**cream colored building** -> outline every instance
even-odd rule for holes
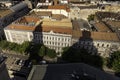
[[[97,54],[106,57],[108,57],[110,52],[118,50],[120,45],[118,37],[116,34],[117,33],[107,32],[100,32],[82,31],[77,29],[79,28],[73,28],[73,27],[72,23],[70,19],[64,19],[60,20],[50,19],[47,18],[41,19],[38,17],[29,16],[25,16],[17,20],[5,28],[4,30],[6,37],[7,41],[18,43],[20,44],[24,42],[25,41],[32,41],[32,42],[44,44],[46,46],[52,49],[56,50],[56,52],[62,52],[62,48],[64,47],[71,46],[79,48],[84,48],[88,50],[90,52],[88,53]]]
[[[120,12],[120,5],[106,5],[105,8],[106,11],[115,12]]]
[[[69,17],[69,15],[70,9],[65,5],[56,5],[52,6],[48,6],[48,8],[45,7],[44,9],[44,7],[39,9],[33,9],[33,11],[37,12],[41,11],[45,12],[43,11],[48,11],[53,13],[51,14],[61,14],[67,17]]]
[[[119,48],[120,44],[120,41],[116,33],[112,33],[108,32],[110,33],[102,32],[96,32],[82,31],[73,31],[73,35],[72,42],[74,43],[72,43],[74,47],[80,48],[84,48],[88,50],[89,53],[96,54],[104,57],[108,57],[110,53],[113,53],[111,52],[115,51],[119,50],[120,46]]]
[[[39,18],[29,17],[28,16],[17,20],[13,23],[4,29],[7,41],[18,43],[20,44],[24,42],[25,41],[32,41],[36,43],[40,43],[43,44],[52,49],[55,49],[57,53],[58,52],[61,52],[63,47],[71,46],[72,30],[72,24],[70,20],[68,19],[64,19],[60,21],[53,21],[50,19],[46,19],[40,20]],[[22,22],[25,21],[27,22]],[[42,25],[39,25],[40,24]]]

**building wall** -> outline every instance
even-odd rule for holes
[[[38,11],[51,11],[53,15],[54,14],[61,14],[67,17],[69,17],[69,12],[65,11],[67,10],[59,9],[34,9],[33,11],[37,12]]]
[[[120,43],[119,42],[109,41],[95,40],[91,40],[93,39],[86,41],[87,40],[83,41],[76,39],[72,39],[72,44],[76,49],[76,47],[79,48],[83,48],[87,49],[89,53],[96,54],[97,54],[104,57],[109,57],[109,54],[113,52],[113,51],[117,51],[119,48]]]
[[[43,44],[52,49],[55,49],[57,53],[58,52],[61,52],[63,47],[71,46],[71,38],[72,36],[71,35],[63,34],[55,33],[51,31],[49,32],[43,32],[41,36],[41,33],[35,33],[35,40],[37,41],[34,41],[39,43],[43,42]]]
[[[18,43],[20,44],[24,42],[25,41],[31,41],[32,39],[31,35],[32,36],[33,36],[32,32],[23,31],[19,31],[15,30],[17,31],[13,30],[4,30],[5,32],[6,37],[7,41]]]
[[[72,36],[67,34],[62,34],[51,32],[53,31],[48,32],[44,32],[40,33],[42,32],[36,32],[24,31],[6,30],[5,28],[4,32],[5,30],[5,33],[7,41],[12,42],[14,42],[20,44],[24,42],[25,41],[32,41],[36,43],[40,43],[43,44],[52,49],[55,49],[57,53],[58,52],[61,52],[63,47],[71,46],[71,40]]]
[[[56,50],[56,52],[62,52],[62,48],[64,47],[71,46],[80,48],[84,48],[88,50],[89,53],[96,54],[106,57],[107,57],[110,55],[108,54],[113,52],[111,51],[115,51],[119,49],[120,49],[119,46],[120,45],[119,42],[110,41],[94,40],[90,39],[92,40],[84,40],[86,41],[79,40],[75,38],[72,38],[72,35],[68,34],[66,34],[54,33],[53,31],[47,32],[37,32],[25,31],[9,30],[5,29],[5,31],[4,29],[7,41],[18,43],[20,44],[24,42],[25,41],[32,41],[36,43],[39,43],[43,44],[48,47],[52,49]]]

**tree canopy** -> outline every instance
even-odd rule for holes
[[[94,20],[94,16],[96,15],[92,14],[90,16],[89,14],[87,20],[90,21]]]
[[[25,53],[30,45],[30,42],[26,41],[22,44],[20,44],[8,42],[4,40],[0,41],[0,47],[3,49],[10,50],[21,53]]]
[[[29,54],[30,55],[30,59],[35,59],[33,60],[37,59],[35,60],[39,61],[39,58],[42,57],[46,56],[51,58],[55,58],[57,54],[56,54],[55,50],[51,49],[47,47],[42,44],[36,43],[38,44],[33,43],[33,44],[30,42],[26,41],[21,44],[14,43],[3,40],[1,41],[0,42],[0,47],[3,49],[15,51],[17,53],[25,54]]]
[[[117,52],[113,52],[107,60],[107,65],[110,69],[111,68],[117,72],[120,72],[120,51],[115,51]]]
[[[62,58],[62,59],[68,62],[80,62],[84,63],[97,67],[101,68],[103,64],[102,58],[99,56],[95,55],[91,55],[91,54],[87,52],[87,50],[83,48],[84,49],[78,49],[70,47],[65,47],[64,49],[63,47]]]

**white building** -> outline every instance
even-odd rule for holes
[[[24,42],[25,41],[32,41],[36,43],[39,43],[43,44],[52,49],[55,49],[57,53],[58,52],[61,52],[63,47],[71,46],[72,30],[72,24],[70,20],[65,20],[57,21],[47,20],[49,19],[40,20],[39,18],[31,17],[24,17],[22,18],[17,20],[13,23],[4,29],[7,41],[19,43],[20,44]],[[24,21],[26,22],[23,22]],[[42,25],[39,25],[40,24]]]
[[[60,0],[58,1],[62,4],[68,4],[69,2],[69,0]]]
[[[62,52],[62,48],[64,47],[71,46],[79,48],[84,48],[88,50],[90,54],[91,53],[94,54],[98,54],[105,57],[109,56],[109,52],[110,54],[111,52],[119,49],[119,45],[120,45],[118,37],[115,33],[109,32],[93,32],[89,31],[85,32],[86,31],[81,31],[79,28],[80,28],[76,23],[74,24],[73,25],[70,19],[62,19],[58,20],[50,18],[45,18],[41,19],[40,17],[36,16],[29,16],[31,15],[20,18],[5,28],[4,30],[6,37],[7,41],[18,43],[20,44],[24,42],[25,41],[32,41],[32,42],[44,44],[46,46],[52,49],[55,49],[57,53],[58,52]],[[75,28],[75,26],[78,27],[78,28]]]
[[[52,6],[48,6],[48,8],[44,7],[38,9],[34,9],[32,10],[36,12],[43,11],[49,11],[53,13],[51,14],[61,14],[67,17],[69,17],[69,15],[70,9],[65,5],[56,5]]]
[[[53,4],[53,1],[51,0],[40,0],[37,4],[36,8],[37,7],[38,8],[42,6],[49,6]]]

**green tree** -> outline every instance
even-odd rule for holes
[[[90,21],[94,20],[94,16],[96,15],[92,14],[90,16],[89,14],[87,20]]]
[[[38,55],[42,57],[46,56],[45,55],[45,46],[43,44],[39,50],[39,51]]]
[[[80,62],[88,64],[99,68],[102,68],[103,62],[101,57],[96,55],[91,55],[91,54],[87,52],[87,50],[83,48],[84,49],[78,49],[71,47],[65,47],[67,48],[63,48],[62,57],[63,60],[69,62]]]
[[[113,52],[107,60],[107,65],[110,69],[111,68],[117,72],[120,72],[120,51],[115,51],[117,52]]]
[[[9,43],[7,41],[3,40],[1,41],[0,42],[0,47],[4,49],[7,49],[9,46],[8,47]]]
[[[9,45],[9,50],[15,50],[15,49],[18,45],[15,43],[13,43],[9,42],[9,43],[8,47]]]
[[[30,45],[30,42],[26,41],[24,42],[20,45],[20,52],[24,53],[28,51],[30,49],[28,49]]]
[[[47,48],[46,52],[46,56],[50,57],[51,58],[55,58],[56,57],[56,53],[55,50]]]

